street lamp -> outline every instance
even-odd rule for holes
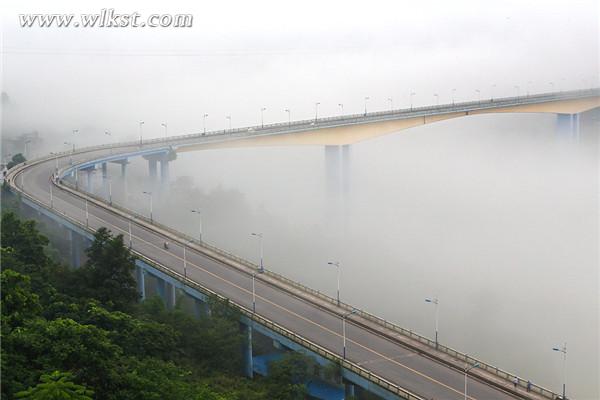
[[[225,117],[228,121],[229,125],[229,131],[233,130],[232,129],[231,115],[229,115]]]
[[[455,101],[455,93],[457,89],[455,88],[453,88],[451,92],[452,92],[452,104],[454,107]]]
[[[554,82],[550,82],[548,83],[551,87],[551,91],[554,92]]]
[[[563,392],[562,399],[565,400],[566,398],[566,364],[567,350],[567,346],[566,342],[565,342],[563,347],[555,347],[551,350],[563,353]]]
[[[266,111],[266,107],[261,107],[261,128],[264,128],[264,111]]]
[[[320,102],[316,102],[315,105],[315,124],[317,123],[318,115],[318,107],[320,104]]]
[[[341,115],[343,115],[344,111],[344,107],[343,103],[338,103],[339,108],[340,106],[341,111]]]
[[[469,366],[469,364],[466,364],[464,370],[464,400],[467,400],[467,380],[468,372],[473,369],[478,367],[479,365],[478,361],[477,363],[473,364],[474,365]]]
[[[252,274],[252,310],[254,314],[256,311],[256,299],[255,282],[256,274],[254,271]]]
[[[387,99],[390,103],[390,111],[393,111],[394,107],[393,106],[393,99],[392,97],[388,97],[388,99]]]
[[[370,100],[370,96],[369,98],[368,96],[364,98],[364,114],[366,117],[367,113],[367,101]]]
[[[517,102],[519,101],[519,97],[520,95],[519,91],[520,87],[517,85],[515,85],[514,88],[516,89],[517,93]]]
[[[527,81],[527,84],[526,97],[529,97],[530,93],[530,86],[532,83],[532,81]]]
[[[264,271],[263,258],[263,234],[261,233],[251,233],[251,235],[259,238],[260,254],[260,264],[258,272],[261,273],[265,272]]]
[[[206,119],[208,116],[208,114],[206,113],[204,114],[203,115],[203,135],[206,135]]]
[[[151,224],[153,221],[153,201],[152,192],[148,191],[143,191],[142,193],[149,196],[150,202],[150,218]]]
[[[143,129],[144,121],[139,121],[139,127],[140,143],[140,147],[142,147],[143,143]]]
[[[192,213],[196,213],[198,215],[199,219],[199,242],[202,242],[202,219],[201,210],[199,207],[198,209],[194,209],[190,210]]]
[[[285,112],[289,113],[288,114],[288,127],[291,126],[291,110],[289,109],[285,109]]]
[[[434,94],[434,96],[436,99],[436,106],[439,106],[439,96],[438,94]]]
[[[491,102],[493,102],[494,94],[494,89],[495,89],[497,85],[496,84],[492,84],[491,86],[490,97]]]
[[[439,312],[439,301],[437,297],[436,297],[432,299],[428,298],[425,299],[425,302],[434,304],[435,306],[435,338],[436,350],[438,347],[438,332]]]
[[[410,111],[414,110],[413,109],[413,96],[417,94],[415,92],[411,92],[409,97],[410,99]]]
[[[161,123],[161,126],[163,126],[165,131],[165,139],[167,139],[168,135],[168,126],[166,122],[165,123]]]
[[[108,136],[112,137],[111,133],[107,130],[106,129],[104,133],[107,137]],[[112,141],[111,139],[111,143],[109,147],[110,149],[110,154],[114,153],[113,152],[113,148]]]
[[[49,154],[54,155],[55,161],[55,173],[59,172],[58,171],[59,166],[58,163],[58,157],[59,153],[57,152],[52,152]]]
[[[75,146],[74,142],[64,142],[64,145],[68,145],[68,146],[72,145],[72,150],[71,150],[69,163],[72,165],[73,163],[73,154],[75,150]]]
[[[112,181],[109,177],[107,180],[108,181],[109,191],[109,204],[112,205]]]
[[[481,104],[481,91],[478,89],[476,89],[475,92],[478,93],[478,104]]]
[[[353,310],[345,314],[342,314],[342,321],[343,341],[343,358],[345,361],[346,357],[346,318],[355,313],[359,311],[357,309],[353,309]]]
[[[337,304],[339,307],[340,303],[340,263],[336,261],[337,262],[328,262],[328,265],[331,265],[336,267],[337,269]]]

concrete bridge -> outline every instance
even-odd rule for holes
[[[142,297],[157,293],[171,307],[177,302],[185,303],[192,312],[202,315],[210,312],[206,301],[209,294],[226,299],[243,314],[241,323],[249,339],[244,349],[247,375],[268,373],[268,360],[277,358],[285,351],[303,351],[315,357],[320,364],[340,366],[337,381],[315,380],[308,387],[315,398],[341,399],[367,392],[385,399],[556,399],[558,394],[534,384],[527,390],[527,380],[443,345],[269,271],[261,273],[257,265],[178,232],[113,202],[93,195],[91,172],[100,168],[103,180],[109,180],[107,163],[120,163],[122,176],[127,173],[127,164],[132,157],[144,157],[148,162],[150,179],[158,181],[158,162],[163,183],[169,182],[168,165],[176,156],[176,152],[236,146],[303,144],[331,146],[326,148],[326,157],[338,157],[345,152],[340,147],[425,123],[485,112],[551,112],[557,114],[561,134],[576,138],[579,114],[600,106],[599,90],[557,93],[521,98],[513,98],[312,120],[174,137],[166,139],[90,147],[28,162],[10,170],[6,180],[12,191],[18,195],[25,206],[65,230],[71,243],[71,258],[74,265],[82,264],[82,247],[88,245],[93,231],[103,226],[124,237],[138,258],[137,280]],[[252,350],[256,340],[269,340],[268,352],[261,354]],[[171,244],[167,250],[162,245],[166,240]],[[477,362],[479,367],[466,370]]]

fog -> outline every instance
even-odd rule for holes
[[[332,194],[328,187],[322,146],[225,149],[180,154],[171,167],[170,192],[156,200],[155,217],[195,237],[198,227],[190,208],[203,209],[204,240],[256,262],[259,246],[249,232],[265,233],[265,262],[270,269],[334,296],[335,272],[326,261],[339,260],[342,266],[342,299],[423,334],[433,336],[433,308],[422,300],[435,295],[440,298],[440,341],[559,392],[561,384],[561,357],[550,348],[567,341],[569,349],[567,389],[576,399],[598,399],[598,119],[588,118],[580,141],[558,139],[552,114],[476,116],[423,126],[352,146],[349,192]],[[18,12],[96,12],[111,5],[97,2],[6,3],[2,15],[2,91],[9,96],[2,109],[2,138],[37,130],[45,141],[31,152],[36,156],[65,148],[63,141],[76,142],[76,146],[139,138],[138,121],[144,121],[144,139],[165,135],[160,123],[168,123],[168,135],[202,131],[205,112],[207,130],[227,128],[230,114],[233,127],[260,124],[260,107],[266,107],[265,123],[286,121],[288,107],[294,119],[313,118],[317,101],[320,116],[339,115],[341,102],[346,113],[362,112],[366,95],[368,111],[389,109],[391,96],[395,108],[409,106],[412,91],[415,106],[439,103],[468,100],[496,97],[598,86],[598,5],[594,2],[495,2],[420,2],[327,3],[310,1],[296,4],[277,2],[221,2],[217,4],[130,2],[118,11],[147,13],[194,13],[193,29],[78,29],[18,28]],[[143,160],[133,160],[128,179],[128,204],[146,214],[147,166]],[[121,185],[113,185],[115,201],[125,203]],[[118,175],[117,165],[111,165],[110,174]]]

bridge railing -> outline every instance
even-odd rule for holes
[[[195,289],[206,295],[211,296],[223,301],[246,317],[291,340],[309,350],[374,383],[386,390],[407,400],[427,400],[366,369],[355,363],[341,357],[337,354],[297,334],[270,320],[255,313],[250,309],[196,282],[172,269],[157,262],[136,251],[132,250],[136,257],[148,264],[175,278],[186,285]],[[15,191],[18,195],[26,198],[38,206],[47,209],[80,229],[93,233],[92,229],[71,216],[31,196],[16,185],[11,185],[11,190]],[[28,165],[22,164],[20,169],[15,170],[14,177]],[[43,159],[38,162],[47,161]]]
[[[427,353],[440,361],[459,369],[465,367],[454,362],[436,356],[436,352],[447,355],[458,361],[472,365],[478,362],[479,368],[512,384],[516,377],[519,387],[526,388],[529,381],[523,378],[445,345],[438,343],[427,337],[363,310],[341,301],[338,303],[336,299],[318,290],[309,287],[286,277],[265,267],[265,275],[296,289],[300,292],[309,294],[325,302],[334,308],[338,307],[345,311],[338,312],[340,315],[354,310],[355,314],[347,318],[359,322],[354,316],[362,318],[375,324],[425,345],[430,349]],[[114,203],[110,206],[136,219],[144,222],[162,231],[168,232],[174,238],[179,238],[182,245],[189,245],[194,244],[200,246],[199,250],[206,249],[255,271],[260,268],[257,264],[228,252],[222,249],[176,230],[149,218],[135,211]],[[531,391],[539,394],[549,399],[555,399],[559,396],[550,390],[531,382]],[[107,199],[97,195],[77,189],[92,199],[105,203]],[[70,188],[75,189],[72,183],[64,181],[62,183]],[[475,369],[470,374],[479,375]],[[423,349],[415,349],[423,352]]]

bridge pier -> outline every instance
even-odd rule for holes
[[[137,281],[138,291],[140,294],[140,298],[143,302],[146,298],[145,277],[146,272],[145,271],[141,266],[137,265],[136,268],[136,275]]]
[[[102,178],[105,179],[108,177],[107,168],[107,163],[105,162],[104,161],[101,165],[102,174]]]
[[[580,114],[576,113],[577,114],[557,114],[556,127],[557,136],[561,138],[569,139],[578,141],[580,132]]]
[[[328,193],[331,195],[336,195],[340,193],[348,194],[350,189],[350,161],[351,145],[345,145],[340,146],[336,145],[326,145],[325,150],[326,185]]]
[[[252,343],[252,335],[253,329],[251,325],[242,324],[242,329],[246,337],[243,345],[244,363],[244,367],[245,375],[249,378],[253,378],[254,367],[253,366]]]
[[[161,183],[164,187],[164,185],[168,185],[169,179],[169,160],[165,159],[161,159],[160,162],[161,179]]]
[[[157,175],[157,166],[158,160],[155,158],[150,158],[149,160],[148,158],[149,174],[150,179],[153,183],[156,179]]]

